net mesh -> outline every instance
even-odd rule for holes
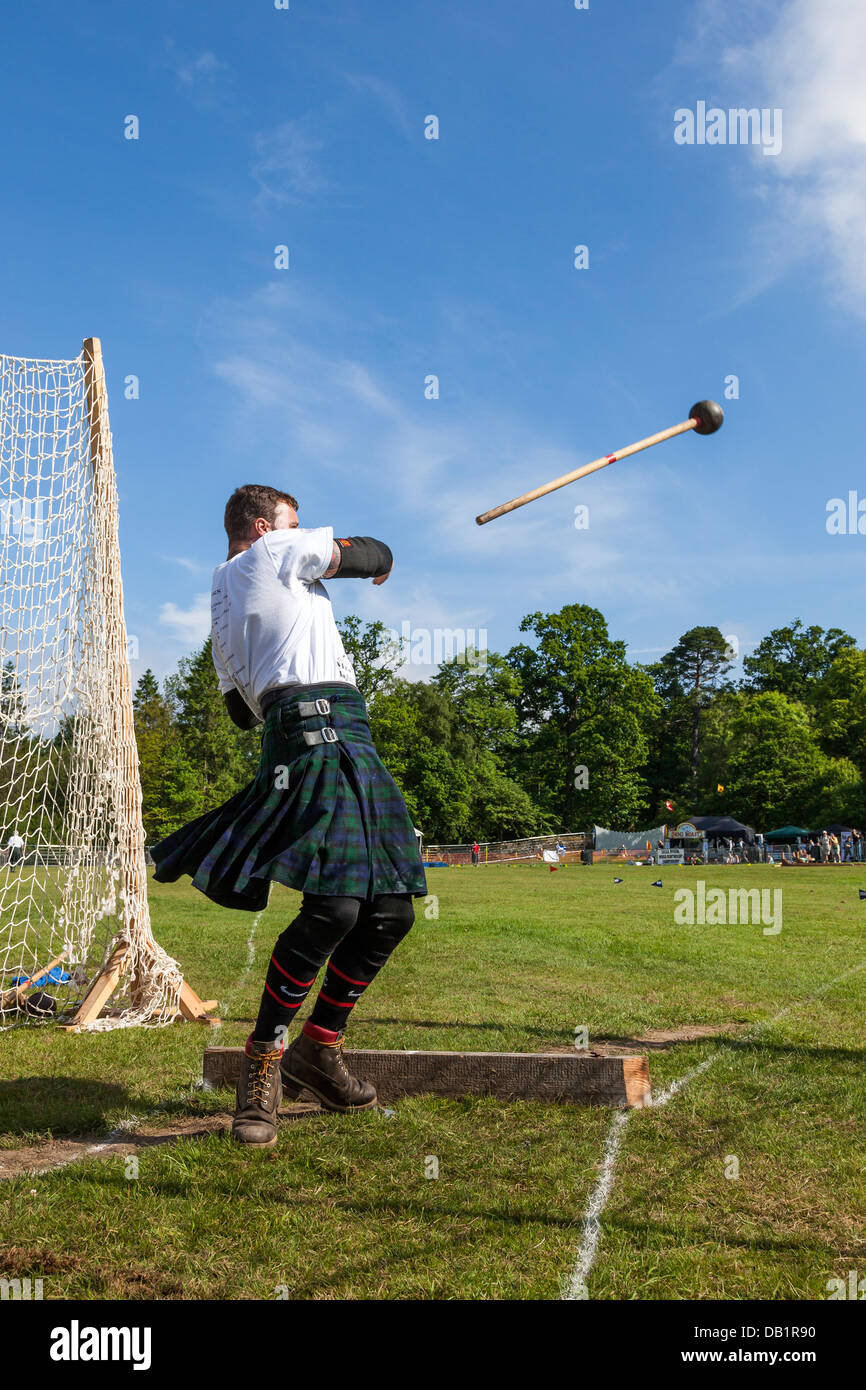
[[[0,890],[0,1028],[33,1019],[69,1019],[87,987],[109,958],[124,965],[109,1014],[85,1026],[96,1029],[171,1021],[183,981],[178,966],[154,941],[149,918],[141,804],[123,606],[114,469],[101,359],[84,352],[73,361],[46,361],[0,356]]]

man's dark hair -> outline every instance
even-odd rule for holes
[[[236,489],[225,506],[224,525],[230,542],[246,540],[254,522],[261,516],[273,526],[277,506],[281,503],[286,503],[297,511],[298,501],[288,493],[263,485],[245,485]]]

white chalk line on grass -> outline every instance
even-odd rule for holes
[[[583,1233],[576,1263],[563,1289],[562,1301],[588,1300],[587,1281],[596,1259],[601,1233],[601,1218],[614,1184],[616,1163],[627,1123],[636,1110],[630,1109],[615,1113],[606,1141],[600,1175],[592,1191],[584,1216]],[[805,999],[787,1006],[770,1019],[760,1024],[750,1033],[736,1039],[737,1046],[753,1040],[790,1012],[812,1002],[838,983],[866,968],[866,960],[831,980]],[[729,1042],[677,1080],[652,1100],[651,1109],[662,1108],[731,1049]]]
[[[137,1127],[158,1116],[166,1107],[166,1101],[161,1103],[141,1116],[133,1116],[121,1121],[120,1125],[101,1139],[45,1167],[27,1170],[28,1176],[37,1176],[47,1174],[81,1160],[98,1154],[120,1141]],[[254,917],[247,943],[247,959],[244,971],[236,983],[232,996],[244,986],[255,962],[255,933],[264,909]],[[213,1032],[222,1026],[223,1019],[213,1026]],[[2,1167],[2,1156],[0,1156],[0,1167]]]
[[[255,940],[255,934],[259,923],[264,913],[264,908],[254,916],[247,942],[247,960],[243,971],[229,997],[232,1001],[246,984],[255,962],[256,951]],[[223,1021],[221,1017],[213,1027],[213,1031],[217,1032],[222,1026]],[[229,1002],[228,999],[223,1007],[228,1008]]]
[[[79,1151],[73,1153],[53,1163],[40,1168],[29,1169],[22,1175],[30,1177],[51,1173],[82,1159],[98,1154],[114,1144],[119,1142],[137,1126],[155,1116],[162,1106],[142,1117],[134,1116],[123,1122],[115,1129],[102,1139]]]
[[[142,1116],[131,1116],[121,1121],[117,1127],[101,1139],[66,1156],[41,1167],[22,1170],[20,1174],[12,1173],[7,1176],[2,1173],[2,1151],[0,1151],[0,1179],[9,1180],[15,1176],[34,1177],[52,1173],[64,1167],[101,1153],[131,1134],[140,1126],[164,1112],[169,1102],[161,1102],[158,1106],[148,1111]],[[56,1141],[62,1145],[64,1140]]]
[[[615,1113],[606,1141],[601,1173],[591,1195],[584,1219],[584,1232],[576,1264],[562,1295],[564,1301],[582,1300],[588,1298],[586,1282],[595,1260],[601,1232],[601,1215],[606,1205],[614,1180],[616,1160],[626,1123],[633,1112],[629,1109]]]

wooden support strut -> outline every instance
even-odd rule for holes
[[[390,1102],[405,1096],[424,1095],[455,1097],[480,1094],[504,1100],[520,1099],[633,1108],[641,1108],[652,1105],[648,1058],[644,1056],[599,1056],[579,1049],[569,1053],[503,1053],[355,1050],[345,1050],[345,1060],[352,1070],[375,1085],[380,1101]],[[236,1085],[244,1049],[240,1047],[207,1047],[204,1052],[203,1079],[207,1087],[226,1087]]]

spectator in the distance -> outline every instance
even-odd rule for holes
[[[13,829],[13,832],[7,843],[7,865],[12,866],[20,864],[23,858],[25,843],[24,839],[18,834],[17,830]]]
[[[471,847],[471,856],[473,865],[478,865],[480,856],[480,846],[476,840]]]

